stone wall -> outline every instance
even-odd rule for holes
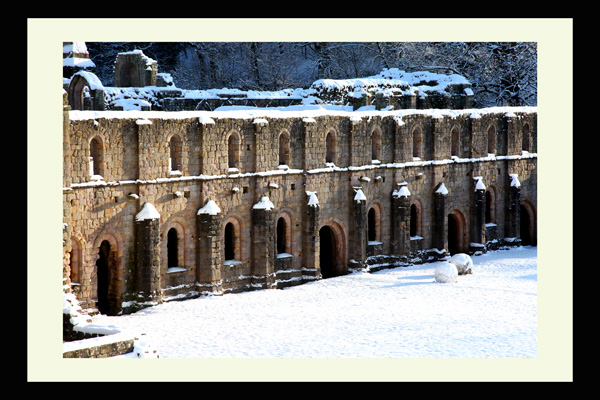
[[[366,265],[370,255],[412,258],[429,250],[445,255],[450,240],[466,253],[486,247],[486,232],[494,232],[495,238],[506,238],[520,215],[506,204],[515,200],[511,191],[512,175],[519,177],[518,200],[536,207],[536,145],[537,129],[535,109],[490,110],[475,112],[411,112],[280,117],[234,117],[226,113],[136,113],[130,118],[105,112],[69,118],[66,107],[64,137],[64,274],[84,308],[96,309],[100,291],[116,305],[114,312],[127,312],[162,301],[176,300],[208,294],[290,286],[321,277],[319,230],[326,225],[334,231],[338,273]],[[152,252],[157,261],[156,295],[150,295],[140,288],[144,258],[138,250],[148,242],[140,241],[141,229],[135,218],[146,204],[151,204],[159,215]],[[482,227],[481,217],[485,204],[475,198],[479,181],[490,194],[493,220]],[[285,222],[285,252],[277,255],[277,223],[282,218]],[[448,213],[460,221],[460,238],[454,238],[448,227]],[[494,129],[497,152],[488,155],[489,128]],[[219,211],[208,215],[199,212],[212,201]],[[92,175],[90,156],[95,155],[100,177]],[[263,198],[273,205],[269,210],[254,208]],[[459,137],[458,154],[453,154],[452,131]],[[106,262],[98,254],[102,245],[111,250]],[[522,152],[524,130],[529,136],[529,152]],[[401,203],[395,196],[402,186],[408,195]],[[233,227],[233,238],[229,244],[225,226]],[[226,248],[233,248],[234,258],[227,260]],[[440,197],[435,194],[441,185],[447,192]],[[413,214],[416,233],[409,235]],[[369,212],[372,208],[375,220],[369,225]],[[414,158],[415,148],[421,146],[420,157]],[[101,151],[91,149],[95,139]]]

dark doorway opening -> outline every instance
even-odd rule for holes
[[[415,205],[416,204],[412,204],[410,208],[410,231],[409,235],[412,237],[417,235],[417,209]]]
[[[530,225],[531,223],[527,209],[522,205],[520,205],[520,236],[522,245],[532,245],[532,240],[530,232],[531,227]]]
[[[368,213],[368,241],[375,241],[377,240],[376,229],[376,220],[375,209],[371,208]]]
[[[277,232],[276,241],[277,239],[277,252],[278,254],[282,253],[286,253],[286,225],[285,221],[283,217],[282,217],[278,219],[276,228]]]
[[[98,311],[102,314],[108,314],[110,310],[108,298],[110,277],[110,272],[109,263],[111,247],[109,242],[105,240],[101,244],[99,250],[99,257],[96,262],[97,272],[97,304],[96,304]]]
[[[320,242],[320,265],[322,277],[325,278],[336,276],[336,263],[337,255],[335,234],[329,226],[324,226],[319,230]]]
[[[128,62],[121,67],[120,72],[120,77],[121,81],[120,86],[123,87],[135,87],[139,86],[137,72],[135,67],[132,63]]]
[[[175,228],[171,228],[168,232],[167,237],[167,244],[168,264],[168,268],[173,268],[178,267],[178,239],[177,232]]]
[[[449,213],[448,218],[448,250],[451,255],[455,254],[459,252],[459,238],[460,240],[459,231],[459,223],[455,215]]]
[[[225,235],[224,239],[225,243],[225,260],[235,260],[235,248],[234,237],[235,239],[234,231],[234,227],[232,223],[227,223],[225,230]]]

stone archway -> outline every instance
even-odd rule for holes
[[[522,245],[527,245],[536,246],[537,244],[536,219],[535,215],[535,211],[532,205],[527,202],[520,203],[520,237]]]
[[[458,253],[466,252],[467,250],[466,242],[465,238],[466,234],[466,225],[464,217],[460,211],[454,210],[448,216],[448,232],[447,236],[448,248],[448,252],[452,255]]]
[[[112,276],[112,266],[114,263],[114,250],[111,251],[111,246],[109,241],[105,240],[100,244],[98,255],[98,259],[96,260],[97,276],[97,299],[96,306],[100,314],[111,314],[111,289],[110,291]]]
[[[98,250],[95,266],[95,293],[96,307],[101,314],[112,315],[117,315],[121,310],[121,304],[120,300],[121,292],[120,261],[121,256],[117,239],[110,234],[102,236],[96,243],[94,248]]]
[[[338,276],[345,274],[347,270],[345,263],[345,241],[343,233],[340,227],[333,223],[322,226],[319,231],[320,245],[319,263],[322,277],[327,278]]]

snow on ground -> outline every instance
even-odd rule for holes
[[[93,322],[146,334],[146,340],[154,346],[161,358],[536,358],[537,351],[537,247],[524,246],[507,250],[493,251],[473,258],[473,274],[458,276],[457,282],[441,283],[434,280],[435,262],[368,273],[361,272],[313,282],[281,290],[264,290],[166,303],[142,310],[134,314],[116,317],[96,316]]]

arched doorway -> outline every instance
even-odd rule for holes
[[[461,213],[457,211],[453,211],[452,213],[448,214],[448,252],[452,255],[457,253],[466,252],[464,236],[465,238],[465,223],[464,218]]]
[[[110,262],[111,256],[111,244],[105,239],[101,244],[99,248],[98,258],[96,262],[97,272],[97,301],[96,305],[98,310],[101,314],[110,314],[109,289],[111,274]]]
[[[338,268],[338,263],[339,257],[337,245],[337,241],[335,233],[331,227],[325,225],[319,230],[320,244],[320,262],[321,274],[323,278],[333,277],[339,275]]]
[[[536,238],[536,228],[535,215],[533,209],[529,204],[520,204],[520,237],[522,245],[528,245],[535,246],[537,241]]]

